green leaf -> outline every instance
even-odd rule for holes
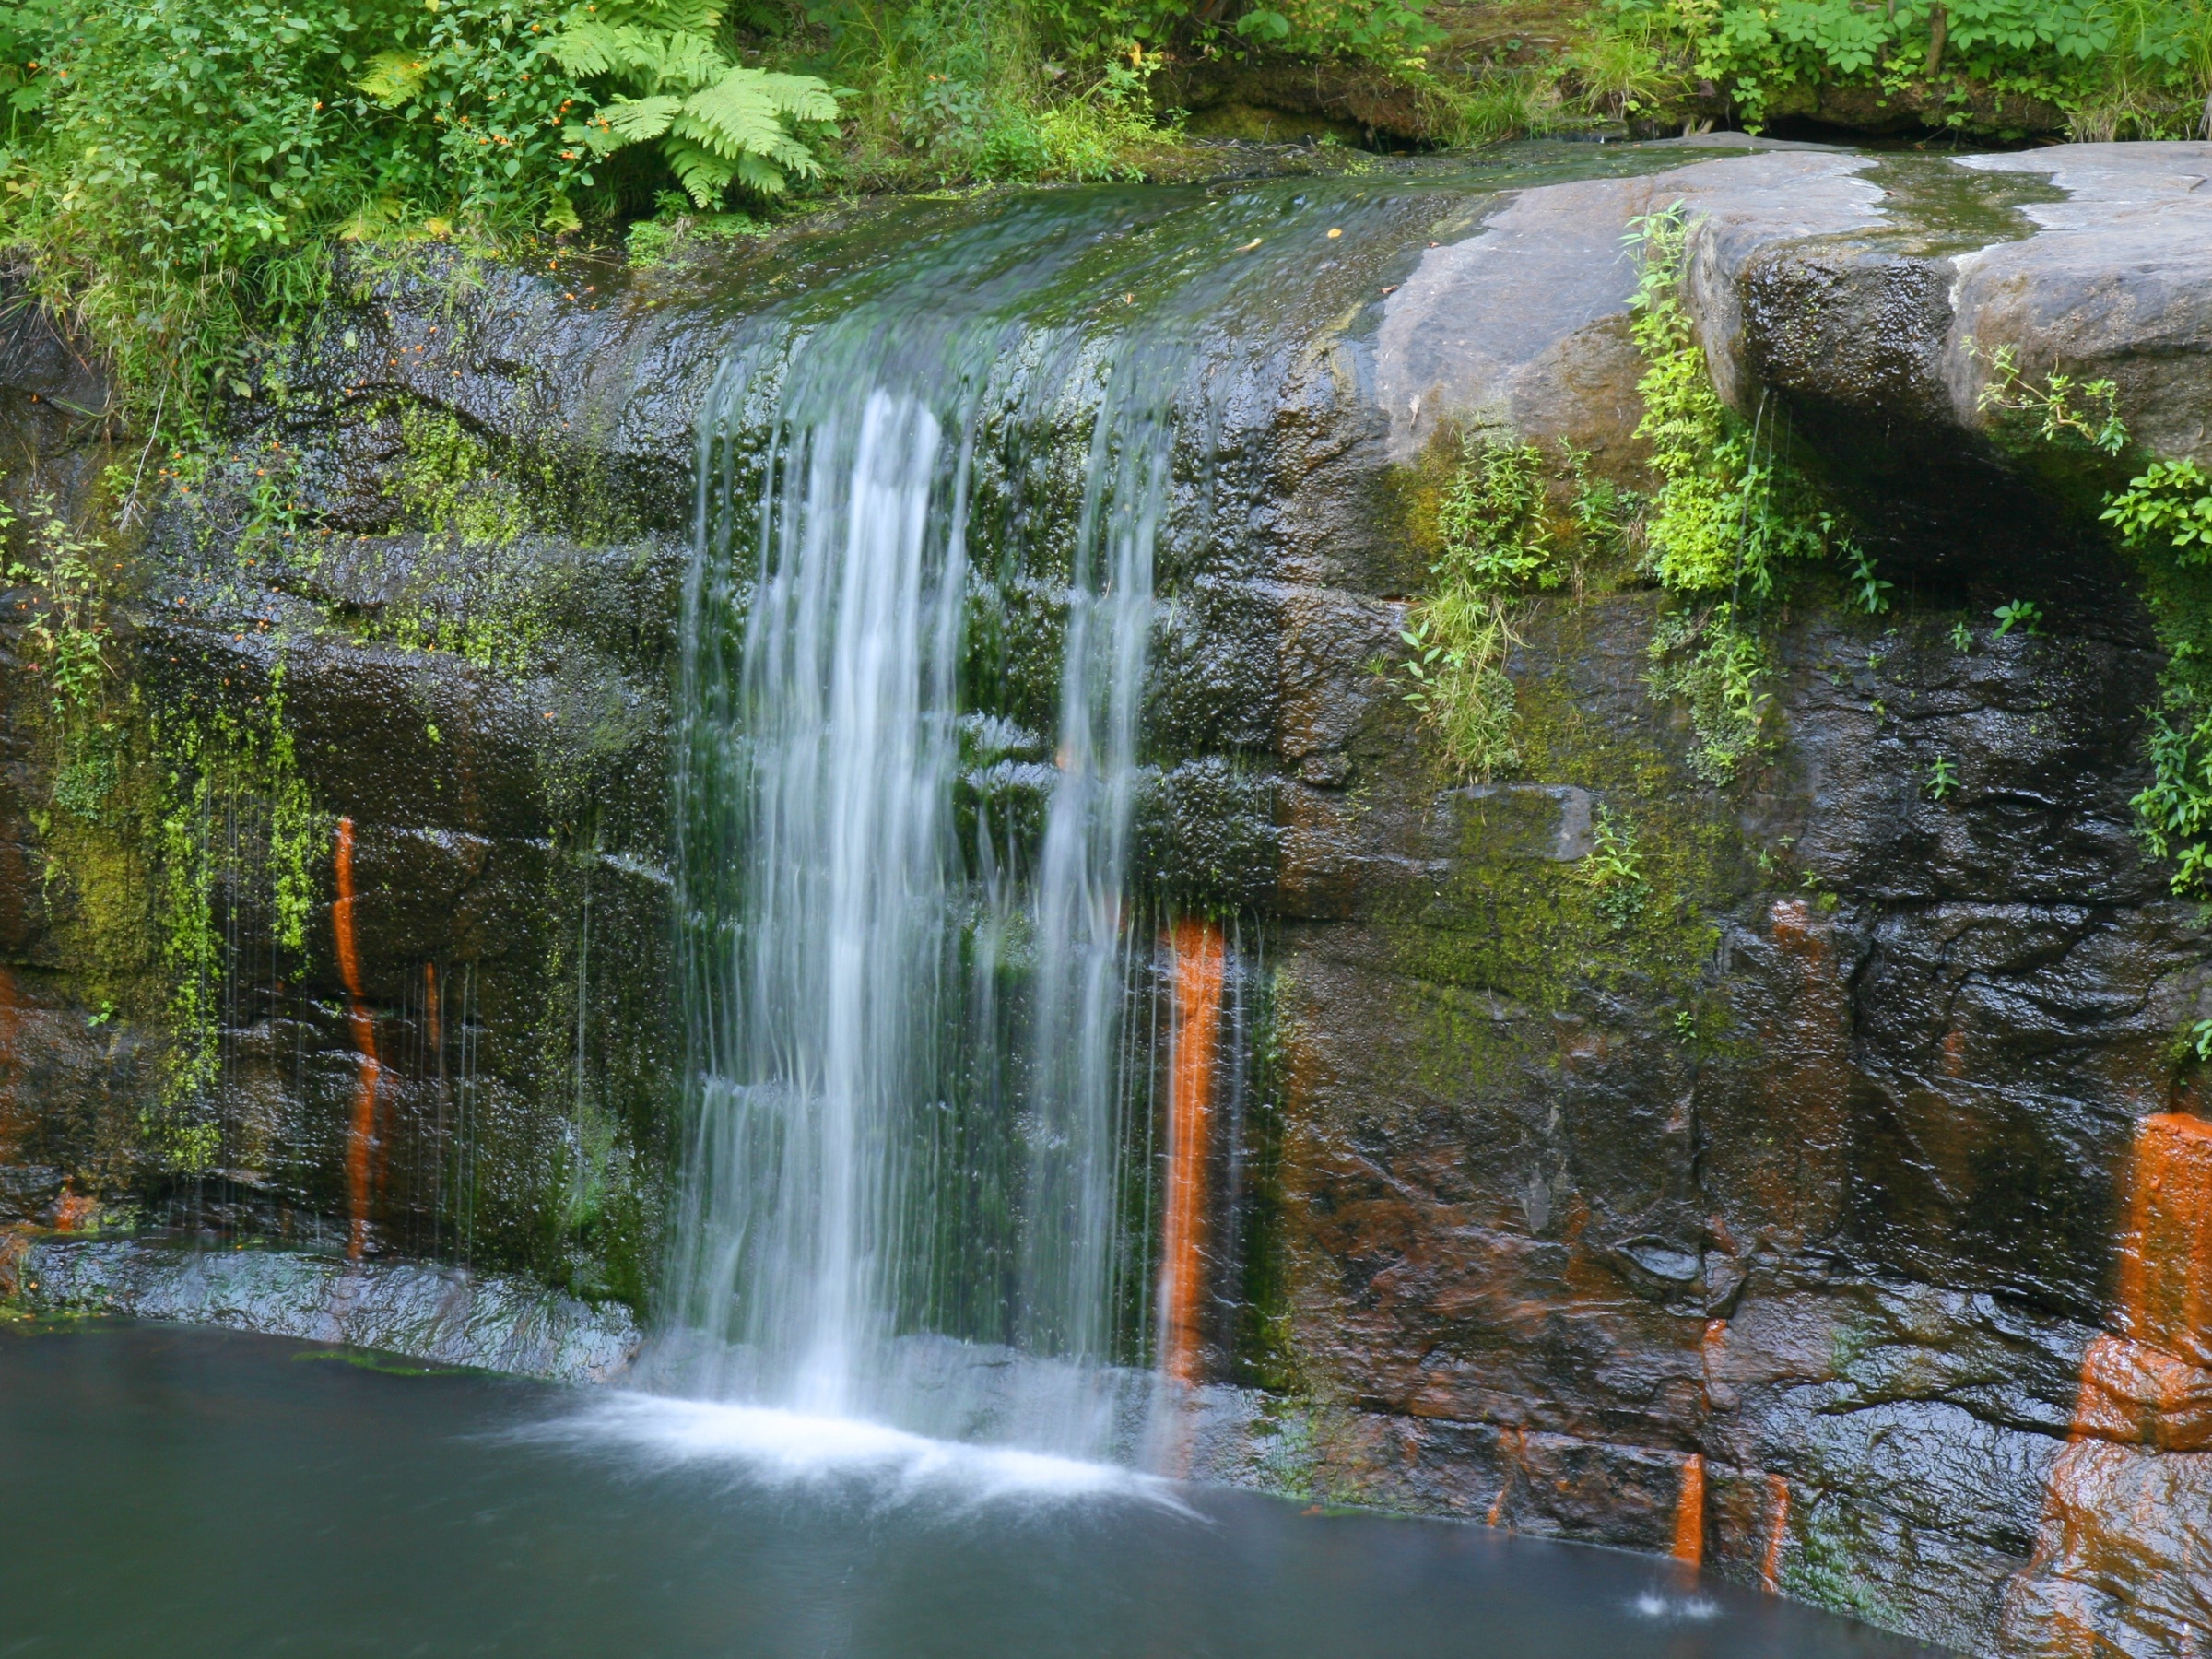
[[[665,96],[620,100],[602,106],[597,113],[607,124],[618,145],[648,141],[665,135],[685,101],[677,97]]]
[[[386,107],[396,106],[414,98],[428,79],[429,65],[418,55],[387,51],[372,57],[363,76],[353,84]]]

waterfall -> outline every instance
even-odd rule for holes
[[[1199,356],[1172,331],[1105,328],[1038,301],[1082,243],[1025,235],[1018,222],[970,243],[968,262],[941,258],[749,324],[731,351],[700,421],[700,507],[682,616],[677,857],[693,1125],[676,1214],[658,1375],[682,1391],[1093,1456],[1108,1449],[1128,1389],[1112,1369],[1146,1343],[1149,1246],[1128,1212],[1146,1058],[1132,1065],[1127,874],[1158,539],[1170,504],[1178,398],[1189,395]]]

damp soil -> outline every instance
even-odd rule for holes
[[[744,1655],[747,1659],[952,1655],[1332,1656],[1401,1659],[1898,1659],[1933,1652],[1644,1558],[1438,1522],[1396,1520],[1240,1494],[1081,1475],[1079,1466],[1001,1453],[882,1457],[866,1436],[774,1444],[775,1424],[717,1434],[698,1407],[676,1407],[665,1434],[571,1432],[610,1396],[259,1336],[174,1326],[95,1322],[0,1327],[0,1655]]]

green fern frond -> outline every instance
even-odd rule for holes
[[[712,207],[739,171],[737,163],[682,138],[671,137],[664,142],[660,151],[680,184],[700,208]],[[777,176],[776,193],[783,188],[780,172]]]
[[[406,53],[387,51],[373,57],[366,65],[366,72],[355,84],[358,88],[386,107],[394,107],[406,102],[414,97],[427,79],[429,66],[418,57]]]
[[[717,0],[602,0],[602,15],[611,21],[632,23],[653,29],[712,36],[719,26],[725,8]]]
[[[736,179],[741,185],[756,194],[766,196],[779,195],[787,189],[787,182],[782,173],[771,160],[748,153],[738,158],[736,163]]]
[[[663,36],[657,70],[658,85],[689,92],[712,84],[730,68],[728,61],[709,37],[691,33],[673,33]]]
[[[719,0],[600,0],[594,11],[572,10],[544,51],[573,76],[606,77],[632,96],[616,98],[563,129],[563,140],[603,156],[633,144],[660,140],[662,156],[688,194],[702,207],[712,205],[733,182],[761,194],[782,194],[794,177],[819,177],[821,163],[789,124],[821,124],[837,119],[837,96],[822,80],[733,65],[711,37],[722,13]]]
[[[598,112],[615,143],[608,147],[655,139],[668,131],[672,121],[683,108],[683,100],[674,96],[662,95],[640,99],[618,100],[602,106]]]
[[[577,76],[609,74],[643,78],[645,92],[656,91],[670,70],[671,38],[666,32],[629,24],[586,20],[557,33],[543,48],[549,56]]]
[[[732,158],[747,153],[769,157],[809,175],[816,166],[812,156],[794,142],[782,120],[794,101],[803,109],[820,106],[788,85],[771,86],[767,83],[806,82],[810,77],[779,76],[743,67],[732,69],[716,82],[684,100],[684,114],[689,120],[677,130],[717,153]],[[824,100],[828,100],[827,88],[815,80]]]
[[[782,113],[795,120],[810,122],[835,121],[838,113],[836,97],[826,82],[813,76],[747,70],[737,72],[757,76],[759,92],[771,100]]]

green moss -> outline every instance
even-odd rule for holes
[[[308,868],[328,833],[300,777],[277,672],[253,696],[241,682],[220,702],[187,688],[152,689],[136,680],[113,688],[102,704],[67,718],[53,713],[40,731],[52,782],[36,816],[45,856],[43,878],[56,921],[61,959],[83,995],[160,1033],[159,1084],[138,1116],[138,1135],[164,1169],[190,1174],[216,1165],[222,1149],[209,1099],[220,1077],[219,1016],[235,946],[229,931],[241,915],[268,920],[276,947],[298,958],[314,890]]]

